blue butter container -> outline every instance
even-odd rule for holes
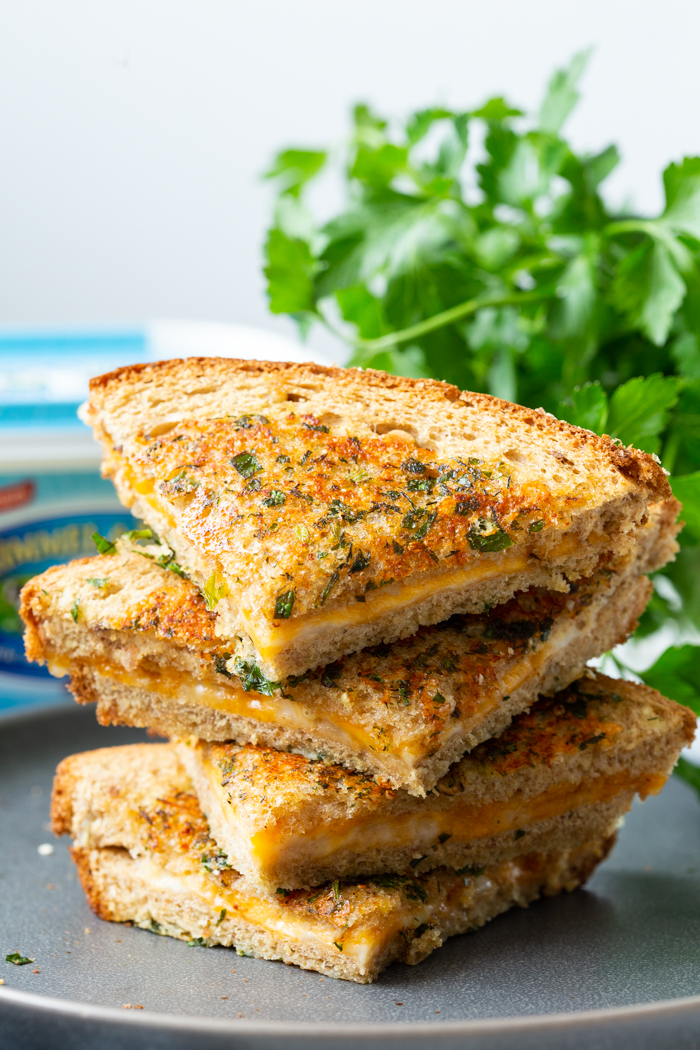
[[[76,411],[87,396],[89,378],[128,364],[174,357],[209,356],[328,362],[324,357],[274,333],[243,326],[207,322],[155,321],[124,328],[25,331],[0,329],[0,708],[20,703],[44,702],[68,697],[63,681],[52,678],[46,669],[25,660],[17,597],[25,581],[52,565],[96,553],[91,534],[96,532],[112,538],[136,523],[119,503],[111,483],[99,476],[100,451],[89,429],[79,421]]]
[[[134,525],[131,515],[121,506],[111,483],[100,476],[100,451],[88,428],[77,419],[77,407],[85,399],[89,377],[146,357],[147,343],[145,330],[126,330],[119,332],[44,333],[0,333],[0,706],[55,700],[67,696],[64,682],[51,677],[46,668],[25,661],[23,641],[23,626],[18,614],[19,590],[28,579],[52,565],[96,553],[92,534],[96,531],[111,537]]]

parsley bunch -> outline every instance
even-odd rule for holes
[[[659,631],[670,646],[642,678],[700,713],[700,603],[700,156],[670,164],[663,174],[665,206],[656,218],[611,210],[600,189],[620,159],[614,144],[593,155],[576,153],[562,130],[579,97],[577,85],[589,55],[581,53],[551,78],[538,114],[527,116],[499,96],[472,110],[424,109],[400,123],[390,123],[365,105],[356,105],[350,138],[336,151],[289,149],[279,153],[267,175],[277,186],[274,221],[264,246],[270,310],[292,316],[304,335],[312,325],[324,325],[350,348],[350,363],[415,377],[430,376],[552,412],[571,422],[659,455],[683,508],[682,554],[655,578],[655,595],[639,629],[641,637]],[[341,169],[347,197],[342,212],[321,225],[307,204],[310,184]]]

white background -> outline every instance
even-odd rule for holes
[[[548,0],[470,2],[395,0],[57,0],[4,0],[0,11],[0,323],[127,321],[153,316],[234,321],[292,331],[287,321],[267,315],[259,251],[270,206],[270,189],[258,180],[275,150],[288,144],[323,145],[342,138],[351,102],[365,98],[391,115],[437,102],[466,108],[502,91],[522,107],[536,106],[551,70],[590,43],[597,48],[583,81],[584,98],[569,127],[576,145],[596,150],[615,139],[625,159],[609,186],[618,201],[629,195],[643,210],[659,208],[660,172],[669,159],[700,151],[700,4],[675,0],[588,0],[584,5]]]

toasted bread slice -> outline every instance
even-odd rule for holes
[[[517,718],[501,737],[487,741],[450,769],[426,798],[418,799],[369,777],[302,756],[249,745],[204,743],[192,739],[178,749],[217,841],[237,869],[264,889],[309,887],[335,877],[350,878],[382,872],[409,874],[444,865],[457,869],[499,863],[524,851],[563,849],[611,834],[637,792],[641,797],[659,792],[683,748],[693,739],[696,719],[692,712],[644,686],[591,674]]]
[[[55,832],[74,836],[73,856],[90,905],[100,918],[131,923],[152,931],[209,946],[234,946],[240,954],[283,961],[339,978],[368,984],[395,959],[417,964],[452,935],[472,931],[514,905],[524,907],[541,895],[549,896],[581,885],[612,846],[612,839],[578,843],[574,849],[529,853],[491,866],[477,875],[459,875],[445,868],[427,876],[382,876],[356,883],[335,882],[321,889],[264,895],[234,870],[211,835],[191,786],[170,745],[132,745],[74,755],[60,764],[55,781],[52,813]]]
[[[501,731],[541,693],[553,693],[580,675],[587,661],[626,639],[647,603],[651,585],[645,576],[619,575],[603,570],[572,588],[571,593],[529,590],[487,613],[457,615],[439,626],[422,628],[413,638],[348,656],[330,666],[280,684],[265,680],[254,663],[230,657],[215,635],[215,616],[192,583],[134,553],[123,556],[99,557],[52,568],[24,586],[21,611],[27,625],[26,646],[29,658],[46,661],[53,674],[70,673],[72,691],[79,702],[98,701],[98,720],[149,727],[162,735],[257,743],[322,754],[331,761],[380,776],[394,786],[423,795],[461,754]]]
[[[650,503],[664,501],[677,512],[664,471],[651,456],[559,421],[552,416],[431,380],[412,380],[369,370],[202,358],[128,367],[92,380],[86,416],[104,446],[104,472],[114,481],[121,499],[171,546],[178,560],[216,608],[216,634],[245,658],[253,647],[265,676],[276,679],[298,674],[367,646],[413,635],[421,625],[437,623],[458,612],[478,612],[532,586],[567,589],[570,581],[592,574],[604,558],[622,562],[631,555]]]

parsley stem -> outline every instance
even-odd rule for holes
[[[621,220],[610,223],[603,228],[603,234],[609,237],[613,237],[626,233],[646,233],[654,237],[656,231],[656,227],[653,221],[633,218],[635,219]]]
[[[510,305],[517,305],[551,298],[553,293],[551,288],[532,291],[472,299],[437,314],[432,317],[401,330],[377,338],[365,340],[361,339],[353,341],[355,348],[361,350],[381,351],[423,336],[429,333],[454,323],[486,307],[496,307]]]

